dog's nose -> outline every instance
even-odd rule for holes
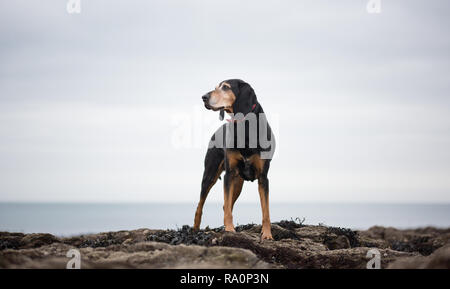
[[[210,95],[209,94],[208,92],[207,94],[203,95],[202,98],[203,101],[207,101],[208,100]]]

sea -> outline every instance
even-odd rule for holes
[[[193,220],[196,207],[195,203],[123,203],[119,204],[111,203],[0,203],[0,231],[31,233],[50,233],[58,236],[65,237],[83,234],[144,228],[157,229],[178,229],[185,225],[193,226]],[[344,203],[270,203],[271,221],[292,220],[306,224],[314,225],[318,224],[362,230],[375,226],[389,226],[401,229],[431,226],[443,228],[450,228],[450,204],[386,204]],[[261,209],[259,203],[241,203],[237,202],[233,211],[234,225],[254,223],[261,224]],[[217,228],[223,225],[223,211],[221,203],[207,202],[204,208],[201,227]]]

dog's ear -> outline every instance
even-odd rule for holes
[[[247,83],[241,80],[237,80],[237,88],[235,93],[236,99],[233,105],[233,112],[234,114],[241,113],[245,115],[252,111],[253,107],[253,105],[257,103],[257,100],[256,95],[252,87]]]

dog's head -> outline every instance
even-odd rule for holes
[[[253,110],[254,106],[257,102],[255,92],[249,84],[239,79],[231,79],[223,81],[213,90],[202,96],[202,99],[206,108],[215,111],[221,110],[221,120],[223,117],[223,111],[236,114],[241,113],[245,115]]]

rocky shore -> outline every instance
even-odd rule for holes
[[[370,249],[377,249],[380,254],[381,268],[450,268],[450,229],[439,229],[430,227],[411,230],[401,230],[376,226],[364,231],[354,231],[349,229],[323,226],[305,225],[298,221],[290,220],[271,224],[274,240],[260,241],[261,226],[253,224],[237,226],[236,233],[224,232],[223,228],[207,229],[195,232],[187,225],[178,230],[161,230],[143,229],[85,235],[67,238],[59,238],[50,234],[29,234],[0,232],[0,268],[57,268],[64,269],[70,259],[66,255],[70,249],[78,249],[81,257],[81,268],[234,268],[262,269],[267,268],[307,268],[330,269],[365,268],[370,258],[366,256]]]

